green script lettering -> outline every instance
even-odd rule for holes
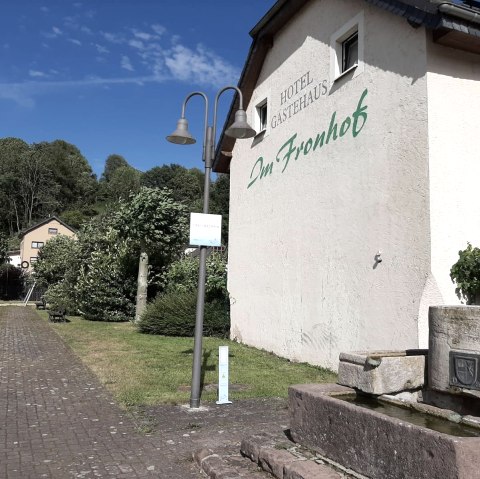
[[[354,119],[353,124],[352,134],[354,138],[358,135],[363,128],[367,120],[367,115],[366,111],[368,106],[361,106],[363,101],[368,93],[368,89],[365,89],[361,96],[361,97],[358,103],[357,108],[352,115]],[[357,122],[360,116],[363,120],[362,124],[358,130],[357,127]]]
[[[340,125],[340,130],[336,121],[336,116],[337,112],[333,112],[328,129],[316,134],[315,141],[311,138],[301,142],[300,146],[295,146],[295,141],[297,137],[297,133],[291,136],[280,148],[276,156],[276,163],[284,162],[281,174],[285,171],[292,157],[298,160],[302,151],[304,157],[328,144],[330,140],[335,141],[345,137],[346,133],[350,130],[352,131],[352,137],[356,138],[365,126],[368,117],[367,108],[363,103],[368,93],[368,89],[365,89],[362,94],[358,102],[356,109],[351,116],[347,116]],[[264,167],[264,157],[259,157],[253,167],[250,176],[250,181],[246,189],[251,187],[256,181],[272,174],[273,170],[274,162],[267,163]]]
[[[294,146],[294,141],[297,136],[296,132],[280,149],[277,154],[276,159],[277,163],[281,161],[281,158],[279,156],[286,147],[288,147],[288,150],[283,157],[283,159],[285,162],[284,166],[282,170],[282,174],[284,172],[290,160],[290,156],[294,153],[296,149]]]
[[[248,184],[247,189],[251,187],[256,181],[259,177],[261,179],[269,174],[272,174],[273,170],[273,167],[274,163],[272,162],[263,167],[263,161],[264,161],[263,157],[259,157],[255,163],[250,175],[250,179],[254,173],[257,166],[258,164],[259,168],[258,172],[256,175],[250,183]]]

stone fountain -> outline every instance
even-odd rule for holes
[[[429,350],[367,351],[340,354],[338,384],[314,384],[293,386],[289,392],[290,432],[295,441],[316,451],[328,458],[372,479],[480,479],[480,306],[444,306],[429,308]]]

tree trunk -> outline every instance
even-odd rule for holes
[[[136,305],[135,322],[138,322],[145,309],[147,301],[148,272],[148,254],[144,251],[140,253],[139,263],[137,289]]]

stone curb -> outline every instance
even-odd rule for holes
[[[271,474],[278,479],[341,479],[340,475],[328,466],[295,455],[285,449],[276,449],[273,444],[264,444],[269,439],[263,435],[255,435],[242,441],[241,446],[241,454],[258,463],[260,467]]]
[[[217,453],[216,455],[212,449],[201,449],[193,453],[193,458],[207,476],[213,479],[237,479],[239,476],[237,472],[232,468],[227,466]]]
[[[241,467],[237,468],[229,465],[225,459],[211,449],[204,448],[197,451],[193,454],[193,458],[203,472],[212,479],[238,479],[242,478],[255,479],[267,478],[267,474],[278,479],[340,479],[346,477],[337,472],[329,466],[318,462],[309,457],[291,452],[278,442],[278,438],[265,434],[256,434],[241,441],[240,453],[248,464],[248,459],[265,471],[255,473],[243,471]]]

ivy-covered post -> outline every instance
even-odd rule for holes
[[[135,322],[139,321],[146,307],[147,301],[148,273],[148,254],[146,253],[144,245],[142,241],[142,246],[140,255],[139,264],[137,284],[136,311],[135,314]]]

